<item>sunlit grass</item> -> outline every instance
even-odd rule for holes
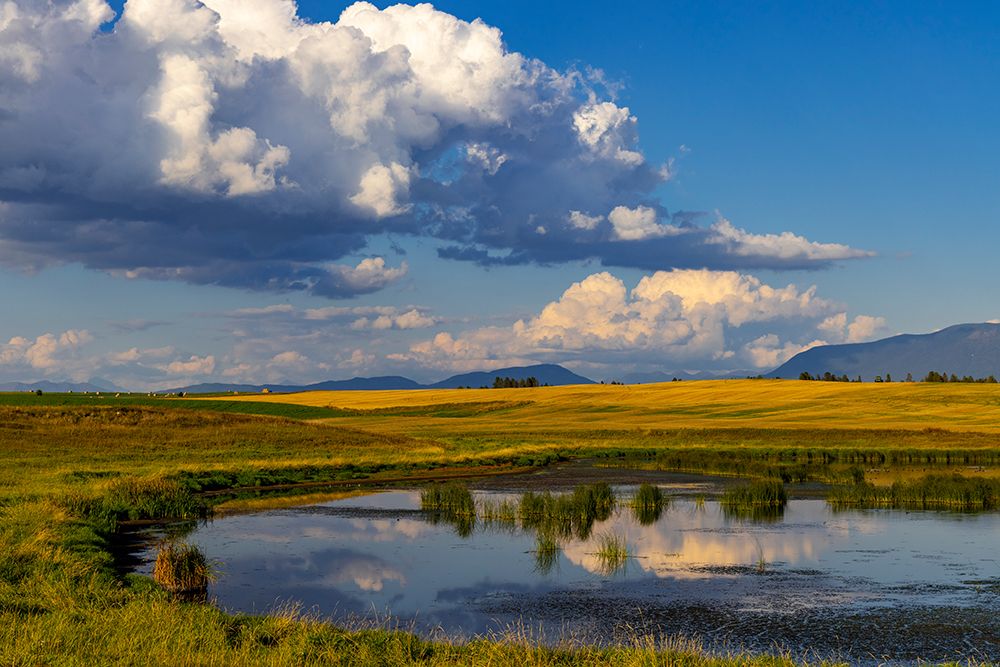
[[[879,486],[869,483],[863,483],[834,487],[827,496],[833,506],[904,508],[921,509],[947,509],[967,511],[979,511],[1000,509],[1000,479],[994,478],[968,477],[957,474],[948,475],[930,474],[918,479],[898,481],[889,486]]]

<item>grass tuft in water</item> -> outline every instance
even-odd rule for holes
[[[581,540],[589,538],[595,521],[605,521],[610,517],[615,505],[615,496],[610,486],[604,482],[590,485],[578,485],[571,493],[561,494],[525,492],[522,496],[517,510],[523,528],[529,529],[563,538],[576,537]]]
[[[660,487],[643,482],[638,489],[630,504],[635,519],[641,525],[650,525],[658,521],[667,501]]]
[[[782,515],[788,500],[787,492],[780,480],[767,480],[754,482],[726,490],[720,501],[723,510],[727,515],[758,520],[769,520],[778,518]]]
[[[181,542],[167,542],[159,547],[153,573],[153,579],[173,595],[181,599],[192,600],[203,599],[207,591],[208,584],[214,580],[215,576],[204,554],[196,546]]]
[[[558,564],[561,547],[557,540],[553,536],[543,533],[538,533],[536,540],[536,546],[534,551],[536,570],[543,574],[548,574]]]
[[[476,512],[475,502],[471,493],[465,485],[456,482],[442,484],[436,483],[430,485],[421,491],[421,506],[423,510],[447,512],[453,514],[463,516],[474,516]]]
[[[608,576],[624,569],[629,557],[629,552],[624,537],[613,533],[605,533],[598,538],[598,549],[596,553],[602,573]]]

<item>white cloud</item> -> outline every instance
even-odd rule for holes
[[[570,225],[577,229],[586,230],[592,230],[596,228],[598,224],[604,220],[604,216],[592,216],[575,210],[570,212],[567,219]]]
[[[401,164],[394,162],[389,165],[375,164],[361,178],[359,191],[350,198],[351,202],[363,209],[370,211],[375,217],[380,218],[402,214],[409,210],[410,206],[399,203],[407,197],[410,180],[410,171]]]
[[[129,0],[112,32],[100,29],[114,14],[102,0],[59,1],[0,0],[0,88],[3,92],[0,135],[0,189],[10,194],[0,217],[0,262],[23,269],[70,262],[119,275],[276,291],[303,290],[335,298],[346,296],[324,280],[326,264],[363,251],[370,236],[392,230],[444,240],[446,256],[484,262],[506,251],[512,261],[550,263],[596,258],[607,264],[634,267],[751,265],[802,268],[869,254],[836,244],[817,244],[792,234],[752,235],[725,223],[680,233],[656,218],[655,192],[670,170],[646,163],[639,148],[634,114],[599,95],[601,75],[561,72],[506,47],[500,30],[479,20],[467,22],[425,4],[379,8],[363,1],[347,7],[335,23],[301,20],[292,0]],[[589,214],[613,210],[609,226]],[[656,242],[614,244],[615,240]]]
[[[779,259],[799,259],[819,261],[854,259],[874,256],[873,252],[855,249],[843,244],[813,242],[790,232],[756,235],[736,227],[727,219],[721,218],[709,228],[711,232],[708,242],[724,246],[734,255],[767,257]]]
[[[641,153],[628,147],[633,145],[635,140],[637,119],[631,115],[627,107],[619,107],[610,101],[584,105],[573,115],[573,122],[580,141],[597,154],[617,160],[628,165],[640,165],[645,161]]]
[[[0,367],[5,366],[35,370],[46,374],[52,372],[69,363],[75,356],[78,349],[94,339],[87,330],[70,329],[58,335],[47,333],[40,335],[34,339],[17,336],[11,338],[6,345],[0,345]]]
[[[647,367],[652,363],[701,367],[772,367],[801,350],[823,342],[824,332],[845,338],[846,314],[841,323],[839,304],[818,297],[814,286],[801,291],[794,285],[774,288],[753,276],[730,271],[674,270],[645,275],[630,292],[621,280],[608,272],[596,273],[570,286],[558,299],[546,305],[534,318],[516,321],[511,327],[487,327],[456,335],[445,332],[411,346],[409,352],[392,356],[397,360],[456,370],[485,365],[492,361],[520,363],[526,360],[580,360],[589,363],[639,364]],[[854,322],[869,324],[883,320],[860,315]],[[831,321],[841,324],[839,331],[831,333]]]
[[[216,364],[215,357],[211,355],[200,357],[196,355],[192,355],[186,360],[177,360],[170,363],[163,367],[166,372],[173,375],[183,375],[187,376],[204,375],[210,375],[214,372]]]
[[[315,291],[328,296],[344,296],[374,292],[382,289],[406,275],[408,267],[405,261],[397,268],[388,267],[382,257],[362,259],[355,267],[340,265],[331,265],[327,267],[328,276],[322,279],[321,284],[314,287]]]
[[[608,218],[613,227],[615,238],[628,241],[639,240],[664,236],[676,232],[674,227],[658,224],[656,210],[646,206],[639,206],[633,209],[623,206],[617,206],[609,213]]]
[[[803,345],[788,341],[782,342],[776,334],[766,334],[746,344],[744,350],[753,366],[759,368],[775,368],[797,354],[813,347],[828,344],[822,340],[814,340]]]
[[[887,324],[885,318],[863,315],[859,315],[848,326],[847,342],[851,343],[864,342],[873,339],[877,335],[885,332]]]

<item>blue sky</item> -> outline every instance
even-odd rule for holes
[[[96,0],[57,3],[44,17],[33,3],[19,1],[0,20],[0,44],[16,56],[0,61],[0,171],[0,380],[103,377],[131,387],[149,388],[199,380],[300,381],[400,372],[426,380],[490,364],[558,361],[598,378],[657,369],[763,369],[816,342],[839,343],[1000,317],[994,253],[998,243],[997,51],[1000,11],[990,3],[636,3],[625,13],[597,3],[441,2],[431,23],[410,12],[395,15],[392,35],[374,38],[375,14],[353,21],[372,49],[363,66],[310,53],[313,81],[289,92],[274,71],[300,71],[307,57],[282,43],[271,53],[247,57],[239,32],[286,34],[288,4],[273,0],[275,13],[223,31],[230,2],[177,3],[173,16],[150,16],[168,3],[135,2],[121,21]],[[447,48],[442,29],[476,19],[503,32],[504,55],[523,54],[522,70],[504,70],[484,91],[449,70],[414,66],[421,49]],[[335,22],[349,3],[301,1],[296,12],[305,25]],[[177,119],[192,105],[192,82],[207,82],[205,125],[192,135]],[[571,92],[549,79],[523,82],[530,58],[542,63],[544,77],[580,75]],[[406,130],[407,104],[440,123],[440,131]],[[359,110],[387,90],[388,108],[367,114],[363,131],[353,121]],[[244,149],[222,141],[235,127],[253,132]],[[207,77],[183,80],[192,70],[166,68],[181,57]],[[596,220],[582,227],[566,222],[574,209]],[[590,119],[591,134],[572,135],[579,117]],[[492,53],[472,55],[490,67],[501,61]],[[329,101],[353,85],[366,93]],[[203,19],[207,33],[184,33]]]

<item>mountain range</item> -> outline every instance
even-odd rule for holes
[[[984,323],[955,325],[929,334],[905,334],[866,343],[818,346],[798,354],[765,376],[779,378],[798,378],[803,371],[817,376],[829,372],[839,376],[845,374],[852,379],[860,375],[866,381],[870,381],[877,375],[891,375],[894,380],[902,380],[910,373],[915,380],[921,380],[931,371],[980,378],[992,375],[1000,377],[1000,324]]]
[[[101,379],[92,379],[86,382],[50,381],[46,380],[34,382],[6,382],[0,381],[0,391],[9,392],[35,391],[40,390],[44,392],[58,393],[79,392],[112,392],[121,390],[112,383]]]
[[[536,378],[540,384],[556,386],[578,384],[594,384],[594,381],[554,364],[539,364],[530,366],[501,368],[490,371],[474,372],[455,375],[432,384],[421,384],[403,376],[357,377],[347,380],[328,381],[304,385],[265,384],[259,385],[214,383],[206,383],[164,390],[157,393],[223,393],[235,391],[245,393],[259,393],[266,388],[272,392],[282,392],[354,390],[434,389],[491,386],[496,377],[508,377],[516,379]]]
[[[865,343],[817,346],[796,355],[764,377],[794,379],[805,372],[817,377],[827,373],[872,381],[876,375],[901,380],[909,374],[916,380],[922,379],[929,371],[981,378],[991,375],[1000,377],[1000,323],[958,324],[929,334],[905,334]],[[539,364],[459,374],[431,384],[422,384],[402,376],[356,377],[346,380],[333,380],[303,385],[206,383],[163,390],[157,393],[225,393],[229,392],[258,393],[266,388],[274,392],[290,392],[324,390],[381,390],[474,387],[491,386],[496,377],[523,379],[534,377],[543,385],[595,384],[595,381],[555,364]],[[756,371],[740,370],[723,372],[655,371],[627,373],[621,379],[627,384],[668,382],[674,379],[691,380],[738,378],[756,375]],[[45,392],[125,391],[106,380],[95,378],[87,382],[0,382],[0,391],[32,391],[40,389]]]

